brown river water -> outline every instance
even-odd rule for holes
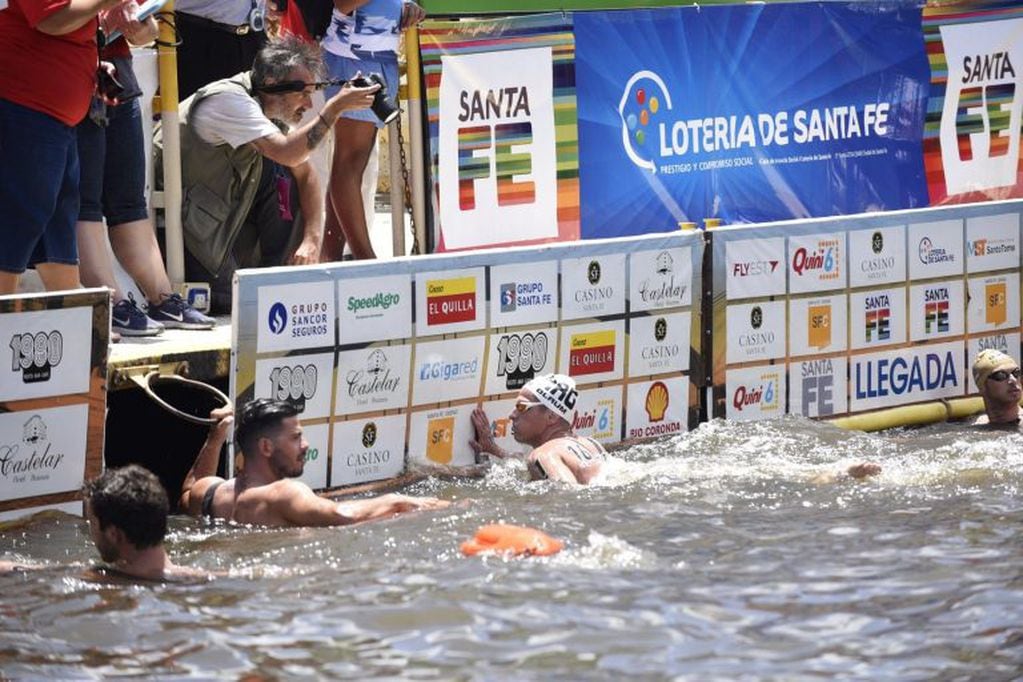
[[[0,676],[18,679],[82,679],[121,676],[180,678],[507,680],[554,679],[812,680],[824,678],[875,680],[1010,680],[1023,678],[1023,435],[948,425],[876,434],[851,433],[798,418],[752,424],[713,422],[680,437],[620,451],[601,482],[587,489],[524,483],[524,467],[518,462],[499,463],[482,480],[420,482],[411,492],[472,501],[464,506],[345,529],[253,529],[174,518],[167,545],[175,561],[228,572],[210,583],[146,586],[84,581],[81,572],[96,560],[83,520],[52,515],[0,533],[0,558],[48,564],[43,570],[0,576]],[[567,543],[561,555],[539,559],[464,558],[457,547],[481,525],[499,521],[537,526]],[[812,476],[865,458],[881,461],[885,472],[867,482],[814,483]]]

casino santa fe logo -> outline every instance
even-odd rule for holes
[[[433,326],[476,320],[476,278],[470,276],[447,279],[432,279],[427,281],[426,299],[427,326]]]
[[[616,350],[616,330],[600,330],[588,332],[572,334],[570,338],[569,361],[569,376],[582,376],[614,371]]]

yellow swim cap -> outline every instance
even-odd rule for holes
[[[982,351],[978,354],[972,366],[972,370],[974,381],[978,388],[983,389],[984,384],[991,373],[1000,369],[1009,369],[1017,367],[1018,364],[1012,357],[996,349],[990,348]]]

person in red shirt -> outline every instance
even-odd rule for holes
[[[8,8],[0,12],[0,245],[0,294],[15,293],[21,273],[34,262],[47,290],[70,289],[80,287],[75,229],[79,200],[79,171],[75,127],[86,115],[95,86],[98,55],[96,36],[98,12],[118,5],[125,0],[10,0]]]

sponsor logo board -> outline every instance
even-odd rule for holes
[[[909,229],[909,240],[907,257],[909,262],[909,274],[911,279],[915,280],[928,278],[961,275],[964,269],[963,246],[963,227],[962,220],[946,220],[933,222],[910,224]]]
[[[963,334],[965,327],[963,284],[962,280],[950,280],[910,286],[910,341],[920,341]]]
[[[774,418],[784,415],[786,400],[785,371],[784,364],[758,367],[726,370],[726,418],[738,421],[750,421]]]
[[[382,480],[400,475],[405,470],[405,437],[406,415],[394,415],[334,423],[333,429],[333,443],[331,485],[336,486]]]
[[[485,337],[477,336],[416,344],[412,378],[413,384],[412,405],[421,405],[477,397],[480,389],[484,360]]]
[[[938,399],[962,396],[965,388],[964,345],[962,341],[956,341],[853,356],[850,361],[850,409],[854,412],[884,408],[898,405]]]
[[[346,279],[338,282],[339,320],[339,337],[342,345],[375,341],[409,338],[412,334],[411,276],[406,274]]]
[[[967,350],[966,363],[967,369],[972,368],[972,364],[980,352],[987,349],[996,349],[1016,359],[1020,360],[1020,332],[1002,333],[981,337],[974,337],[967,340]],[[966,371],[968,383],[968,393],[973,394],[979,391],[973,380],[972,371]]]
[[[780,295],[786,293],[785,237],[775,238],[729,241],[725,243],[726,261],[725,267],[726,287],[726,298],[730,300],[753,297]]]
[[[762,303],[729,305],[726,310],[726,362],[731,363],[766,360],[783,357],[786,351],[786,322],[785,301],[771,301]]]
[[[408,402],[409,373],[411,354],[411,345],[374,347],[340,352],[338,358],[336,414],[349,414],[372,411],[405,408]]]
[[[573,429],[578,436],[593,438],[603,443],[621,441],[622,411],[622,386],[613,386],[584,390],[580,390],[572,425]]]
[[[630,255],[630,310],[633,312],[691,305],[692,263],[691,247],[675,248],[637,252]]]
[[[1020,268],[1020,225],[1018,213],[1007,213],[998,215],[980,216],[966,219],[966,237],[967,241],[966,256],[967,272],[971,273],[1010,268]]]
[[[511,332],[491,335],[489,345],[489,354],[484,394],[491,395],[519,390],[523,385],[536,376],[553,372],[556,365],[557,341],[557,330],[546,328]]]
[[[801,236],[790,236],[789,241],[788,257],[789,271],[789,293],[815,292],[843,288],[846,283],[845,243],[845,232]]]
[[[565,320],[621,314],[625,312],[625,254],[613,254],[561,260],[561,287],[562,293],[561,318]]]
[[[815,418],[845,414],[848,410],[847,358],[842,357],[808,359],[791,363],[789,367],[790,413]]]
[[[89,392],[93,309],[90,305],[63,309],[7,313],[0,315],[0,338],[8,350],[0,386],[0,401],[17,400]]]
[[[411,413],[409,452],[410,461],[430,465],[467,466],[475,463],[475,456],[467,442],[475,436],[471,421],[471,413],[475,406],[472,404]]]
[[[629,337],[629,361],[628,374],[633,377],[672,372],[682,372],[688,370],[689,366],[691,341],[690,336],[691,313],[687,312],[656,314],[631,319]]]
[[[279,285],[260,286],[257,291],[257,352],[263,352],[334,346],[335,341],[334,330],[335,315],[333,282],[327,281]]]
[[[907,337],[906,290],[902,287],[883,289],[850,293],[849,301],[850,347],[854,349],[873,348],[904,343]]]
[[[314,489],[322,489],[328,487],[328,480],[327,473],[329,425],[325,423],[321,424],[310,424],[302,423],[303,436],[308,444],[302,475],[297,479],[304,482]]]
[[[790,299],[789,306],[790,354],[795,356],[824,353],[845,350],[847,345],[847,323],[848,319],[845,294],[822,297]]]
[[[621,379],[623,375],[624,363],[624,320],[610,322],[587,324],[561,327],[559,372],[575,378],[578,384]]]
[[[328,417],[330,413],[331,397],[331,381],[333,374],[333,353],[318,354],[282,357],[257,360],[254,385],[254,398],[269,398],[291,402],[297,407],[303,420]]]
[[[672,377],[651,381],[629,384],[627,390],[626,439],[632,439],[669,436],[687,431],[689,399],[689,379],[685,377]]]
[[[0,413],[0,501],[79,490],[85,473],[88,405],[80,404],[61,407]]]
[[[482,329],[486,324],[483,304],[484,290],[484,268],[472,268],[458,271],[421,273],[416,274],[417,300],[417,323],[416,332],[418,336]]]
[[[1009,274],[970,278],[968,282],[967,309],[967,328],[970,333],[983,332],[1016,327],[1020,326],[1020,277],[1018,272]]]
[[[849,247],[849,282],[852,287],[872,286],[906,281],[906,265],[905,226],[894,226],[850,231],[848,235]]]
[[[548,323],[556,321],[558,317],[557,261],[546,261],[497,265],[490,267],[490,297],[491,327],[499,327]]]

